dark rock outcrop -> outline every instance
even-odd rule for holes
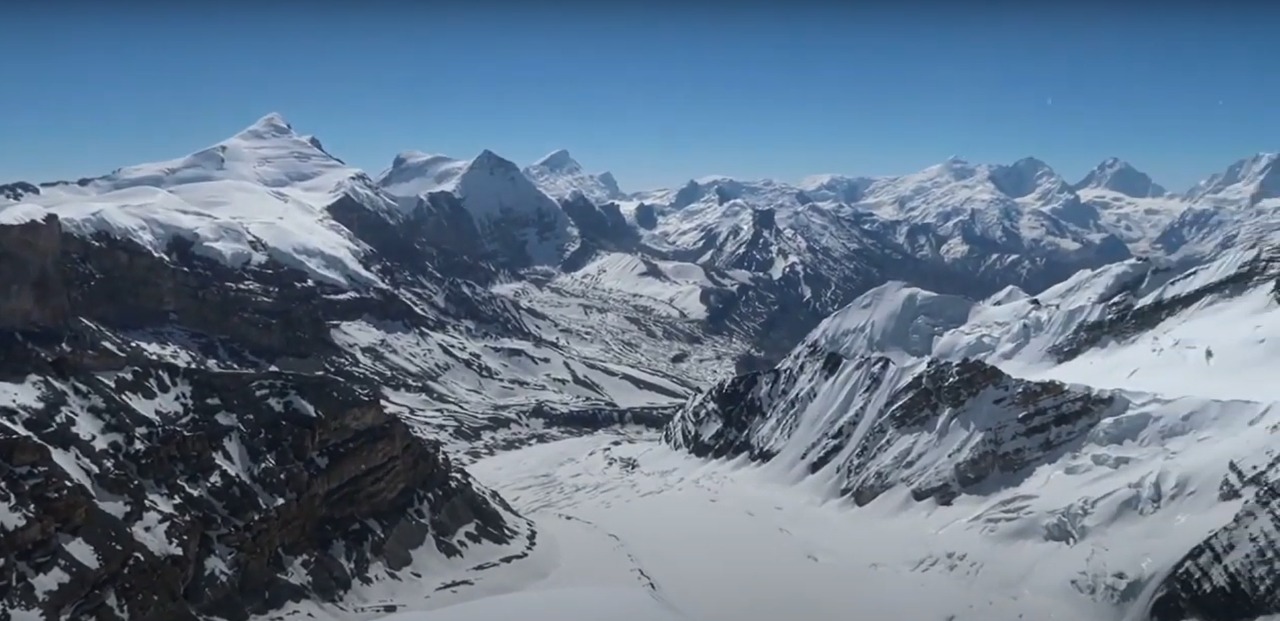
[[[0,608],[50,619],[243,619],[300,599],[336,600],[355,585],[390,575],[412,563],[414,550],[425,545],[452,557],[479,543],[506,544],[526,525],[496,496],[475,484],[435,443],[420,438],[404,420],[383,410],[379,392],[333,341],[327,322],[376,317],[413,327],[430,321],[403,299],[382,291],[338,292],[273,263],[234,270],[194,255],[180,238],[162,258],[132,243],[105,236],[88,239],[67,234],[53,219],[0,229],[0,289],[9,294],[0,306],[0,378],[7,396],[0,411]]]
[[[1265,466],[1247,472],[1235,463],[1230,464],[1230,475],[1224,486],[1237,496],[1248,493],[1249,497],[1231,521],[1187,553],[1163,580],[1150,606],[1150,620],[1155,621],[1180,621],[1184,619],[1197,619],[1205,621],[1248,621],[1270,615],[1280,614],[1280,457],[1273,456]]]
[[[933,361],[918,371],[900,368],[887,358],[870,356],[848,359],[816,348],[795,353],[772,370],[745,374],[719,384],[689,402],[663,433],[665,442],[701,456],[724,457],[746,455],[755,460],[771,460],[785,447],[800,442],[799,459],[813,473],[831,466],[838,471],[843,493],[862,506],[896,485],[906,486],[917,501],[932,499],[943,504],[1001,474],[1015,479],[1081,440],[1105,416],[1126,405],[1115,396],[1068,387],[1057,382],[1023,380],[1009,376],[993,366],[974,360],[955,362]],[[951,421],[945,433],[964,434],[957,451],[938,453],[937,420],[945,416]],[[830,412],[807,411],[819,394],[840,394],[840,409]],[[825,421],[811,436],[795,437],[796,429],[813,428],[800,419],[819,415]]]
[[[41,221],[34,221],[12,226],[0,226],[0,329],[27,326],[47,328],[64,325],[70,316],[69,299],[59,274],[59,260],[62,255],[62,232],[56,217],[50,216]]]
[[[20,182],[0,184],[0,199],[4,199],[14,201],[18,201],[29,195],[38,195],[42,192],[39,187],[30,183],[18,181]]]

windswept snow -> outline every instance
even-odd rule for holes
[[[419,151],[407,151],[396,156],[390,168],[382,173],[378,184],[394,196],[414,197],[438,191],[450,191],[457,179],[466,169],[469,163],[464,160],[455,159],[445,155],[424,153]]]

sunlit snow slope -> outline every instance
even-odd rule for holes
[[[877,514],[898,525],[940,518],[938,527],[919,529],[983,541],[990,551],[965,554],[982,569],[951,566],[951,574],[1003,577],[979,589],[983,594],[1025,594],[1061,599],[1041,609],[1021,608],[1030,617],[1113,619],[1251,619],[1278,609],[1274,583],[1275,486],[1280,479],[1275,446],[1280,396],[1271,381],[1280,329],[1280,265],[1273,247],[1242,248],[1186,271],[1149,261],[1132,261],[1081,273],[1033,298],[1012,289],[979,303],[891,283],[871,291],[825,321],[775,369],[734,378],[691,400],[664,434],[669,443],[697,454],[720,457],[747,456],[859,506],[850,519]]]

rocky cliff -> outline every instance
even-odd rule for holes
[[[945,505],[967,490],[1001,474],[1015,478],[1083,438],[1102,417],[1124,406],[1113,395],[1072,388],[1058,382],[1034,382],[1011,377],[992,365],[973,360],[954,362],[933,360],[925,364],[903,365],[881,356],[846,359],[834,353],[815,350],[793,356],[774,369],[738,376],[691,401],[664,432],[666,442],[699,455],[722,457],[747,455],[757,460],[771,460],[784,452],[813,473],[832,468],[842,493],[863,506],[894,486],[906,486],[915,500],[933,499]]]
[[[375,384],[344,368],[342,350],[334,344],[326,321],[370,313],[413,315],[374,291],[357,295],[331,291],[277,264],[236,271],[194,255],[178,240],[163,258],[118,239],[71,237],[53,218],[0,229],[0,389],[6,397],[0,411],[0,597],[0,617],[115,619],[243,619],[300,599],[337,600],[354,585],[392,576],[418,553],[461,556],[470,546],[509,544],[527,525],[495,495],[475,484],[434,442],[423,439],[404,420],[385,411]]]

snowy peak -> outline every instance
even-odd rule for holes
[[[470,162],[458,180],[458,184],[465,183],[465,179],[475,179],[479,178],[498,179],[503,182],[516,184],[520,183],[520,179],[524,178],[519,166],[504,157],[499,155],[492,151],[485,149]]]
[[[457,177],[453,188],[472,216],[482,219],[505,213],[526,212],[530,211],[556,215],[562,218],[563,213],[552,199],[538,188],[520,169],[515,163],[485,149],[466,166]]]
[[[807,337],[806,342],[823,351],[835,352],[849,358],[866,352],[927,356],[932,353],[937,339],[946,331],[962,325],[968,318],[974,303],[963,297],[935,293],[907,285],[898,281],[891,281],[868,291],[826,319]]]
[[[808,176],[800,182],[799,187],[807,198],[847,203],[855,203],[861,200],[864,192],[874,180],[867,178],[827,174]]]
[[[245,183],[267,189],[284,191],[291,197],[318,208],[330,203],[350,185],[353,178],[363,176],[362,172],[347,165],[324,150],[316,137],[298,135],[280,113],[270,113],[226,139],[180,158],[123,167],[103,176],[71,183],[57,182],[43,185],[71,194],[84,195],[147,187],[165,190],[215,182]]]
[[[431,154],[418,151],[407,151],[396,155],[390,168],[382,173],[377,180],[377,184],[394,196],[412,198],[433,192],[451,190],[457,179],[470,164],[466,161],[439,154]]]
[[[279,112],[273,112],[264,116],[248,127],[236,134],[234,138],[247,139],[265,139],[295,136],[292,125]]]
[[[413,199],[434,192],[451,192],[459,198],[472,216],[481,219],[509,212],[536,211],[559,212],[555,202],[521,171],[518,165],[486,148],[470,161],[416,151],[402,152],[393,159],[392,166],[379,177],[378,184],[390,194],[400,199]]]
[[[1234,162],[1226,171],[1214,175],[1199,184],[1188,193],[1188,197],[1193,200],[1207,199],[1216,202],[1223,201],[1242,202],[1246,205],[1251,206],[1264,199],[1280,198],[1280,167],[1277,163],[1280,158],[1280,153],[1264,153]]]
[[[999,191],[1012,198],[1021,198],[1044,192],[1059,192],[1069,189],[1059,175],[1046,163],[1033,157],[1025,157],[1009,165],[991,167],[989,178]]]
[[[548,154],[533,164],[533,166],[543,168],[549,171],[563,173],[572,173],[581,172],[581,166],[577,161],[573,159],[568,150],[564,149],[559,149]]]
[[[524,174],[546,193],[554,198],[562,200],[581,194],[593,203],[600,204],[620,199],[624,197],[615,178],[608,172],[596,174],[587,173],[580,164],[571,155],[568,150],[560,149],[548,154],[523,170]]]
[[[1151,198],[1163,196],[1167,193],[1163,187],[1153,182],[1149,176],[1136,169],[1126,162],[1115,157],[1109,157],[1088,173],[1082,180],[1072,187],[1076,190],[1088,189],[1097,190],[1107,190],[1135,198]]]

